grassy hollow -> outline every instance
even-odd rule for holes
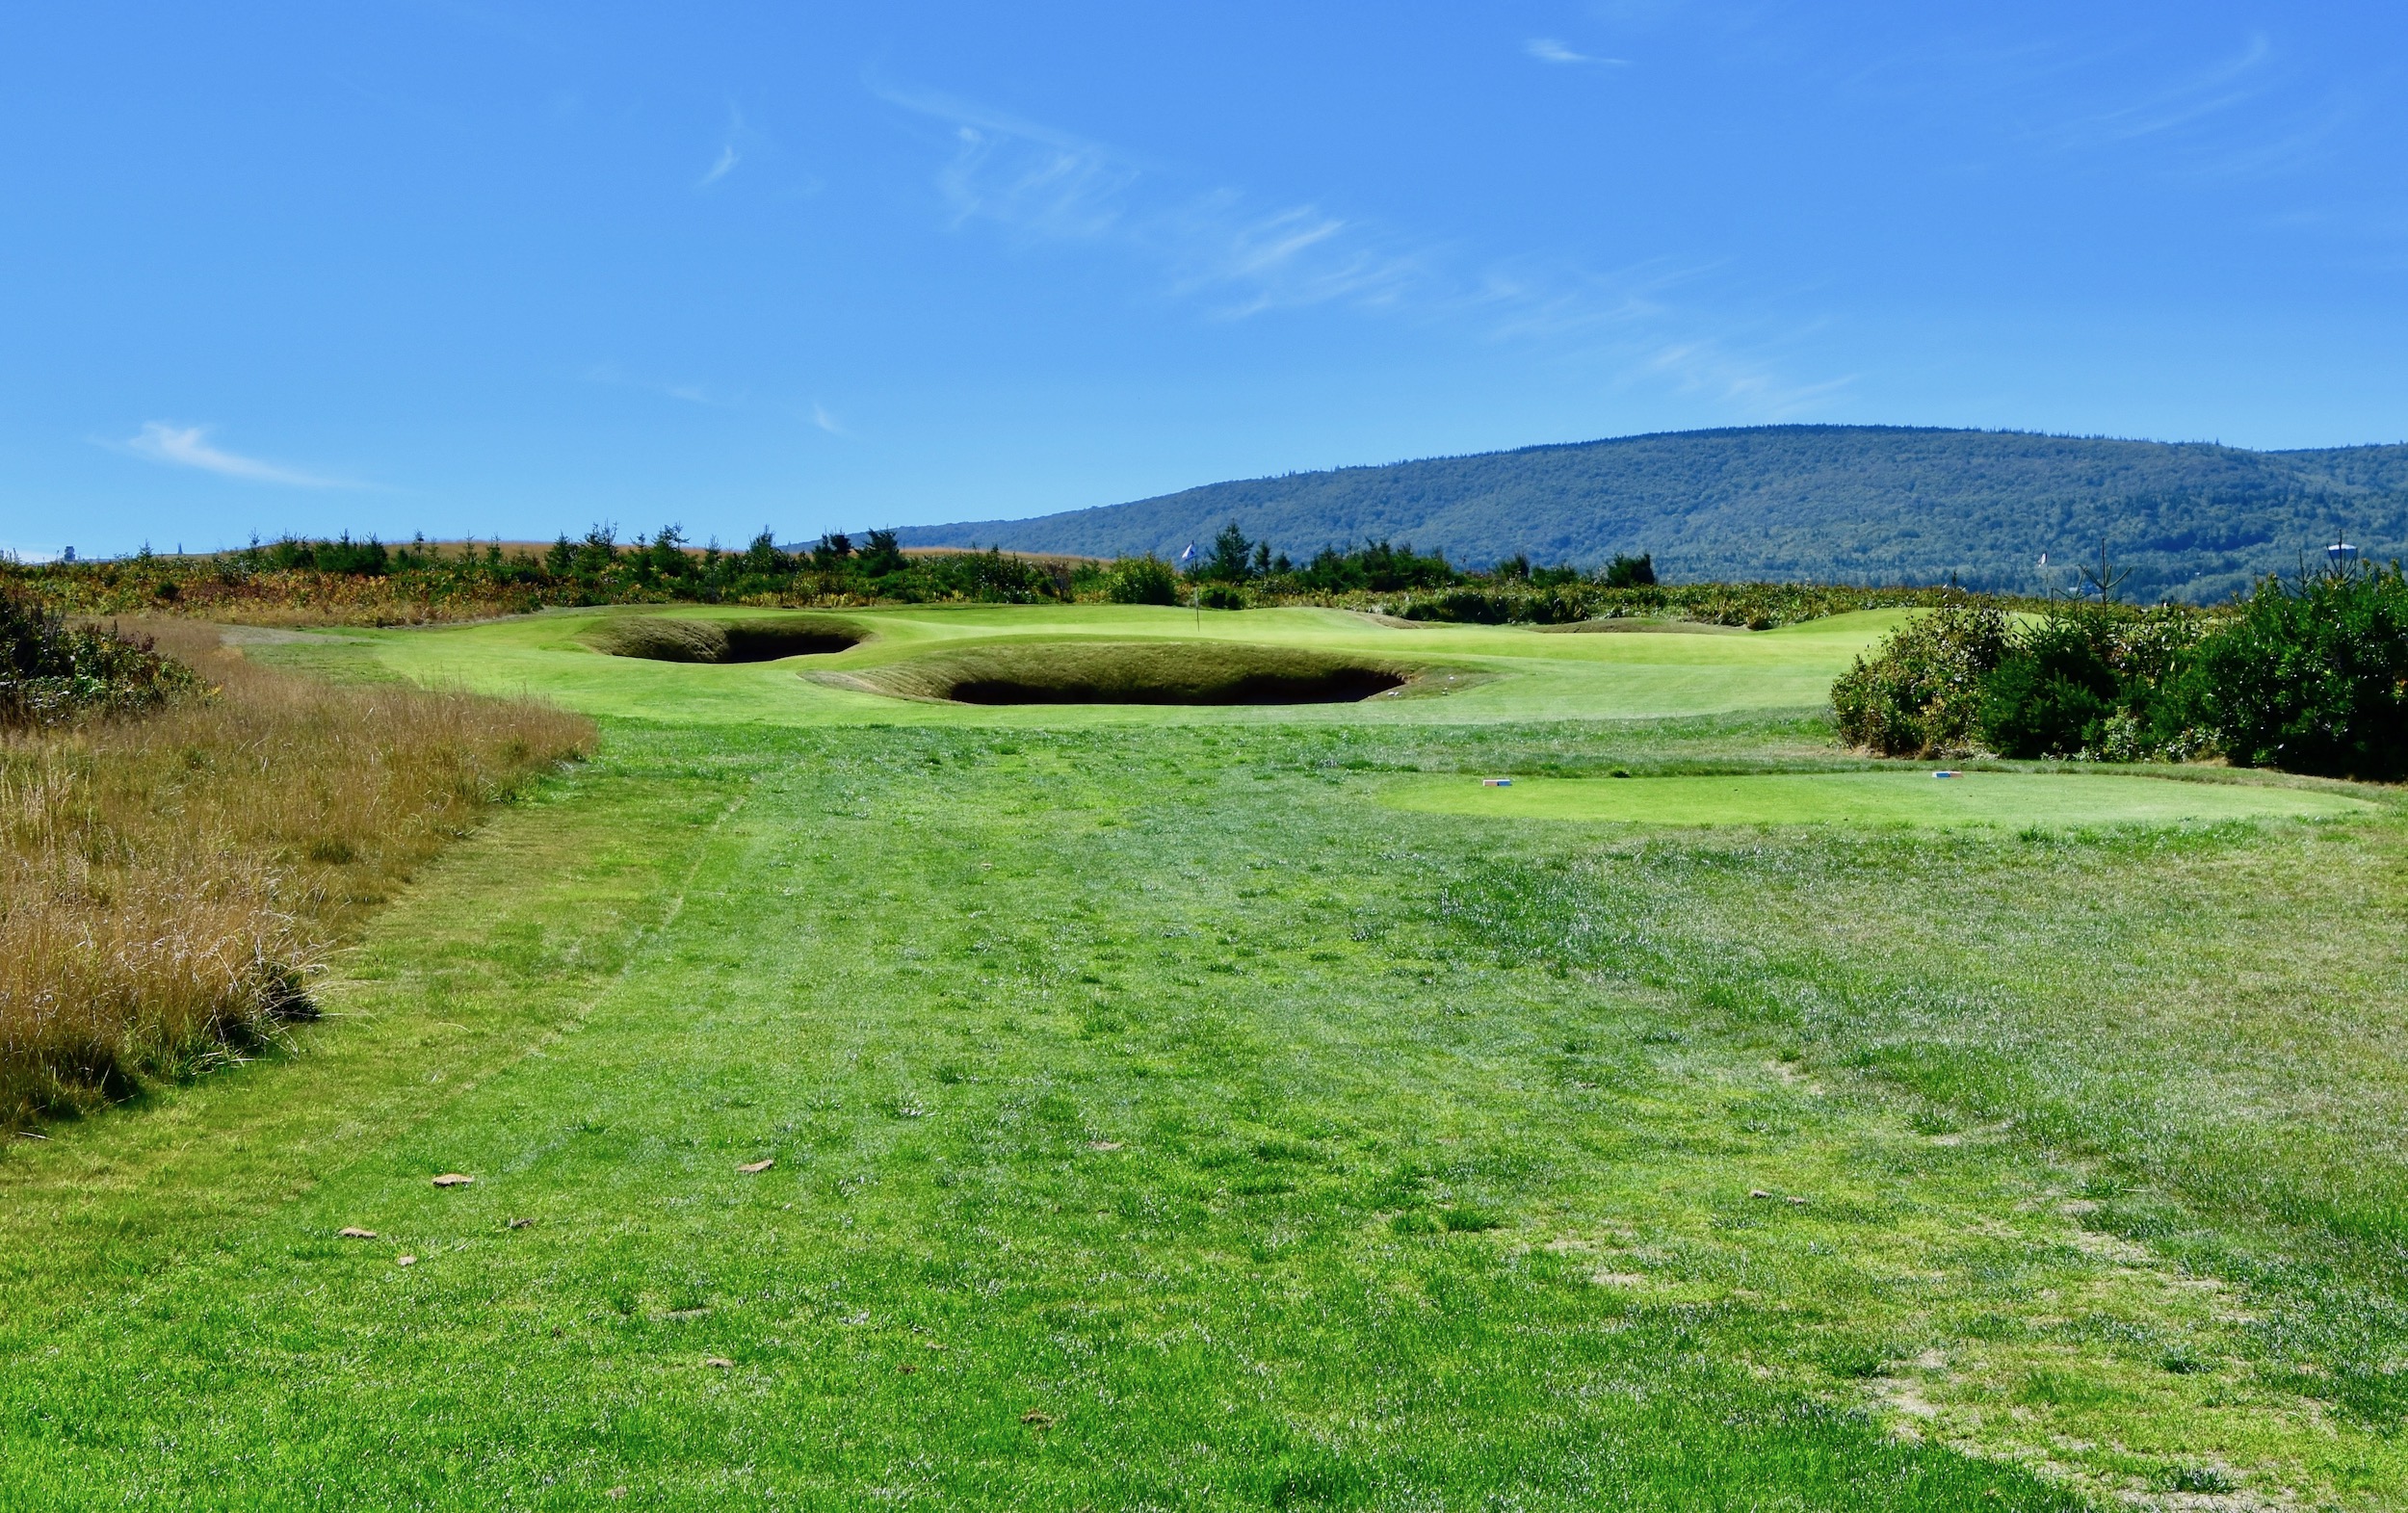
[[[847,650],[865,639],[867,633],[849,622],[825,617],[788,615],[735,619],[694,619],[662,615],[622,615],[606,618],[587,635],[589,645],[610,655],[673,663],[742,664],[777,661],[798,656],[833,654]]]
[[[1404,688],[1414,674],[1401,664],[1269,644],[1159,640],[994,645],[929,656],[845,677],[848,686],[895,696],[979,705],[1059,704],[1262,705],[1355,702]]]

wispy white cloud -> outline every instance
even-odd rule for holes
[[[1105,144],[940,93],[873,85],[874,91],[889,103],[953,126],[954,156],[937,176],[937,187],[952,210],[955,229],[976,221],[989,222],[1032,240],[1083,240],[1106,236],[1124,224],[1126,196],[1145,173],[1146,166]]]
[[[1143,160],[1101,143],[942,94],[873,85],[888,102],[953,126],[954,151],[935,178],[956,231],[974,222],[992,224],[1019,243],[1112,243],[1140,251],[1164,266],[1172,295],[1205,300],[1218,317],[1238,319],[1271,309],[1344,301],[1377,302],[1394,298],[1415,278],[1415,256],[1373,230],[1306,203],[1266,208],[1228,189],[1180,194],[1156,187],[1162,174]]]
[[[2260,97],[2272,86],[2265,69],[2274,50],[2265,35],[2251,36],[2234,56],[2223,59],[2132,102],[2058,122],[2050,133],[2061,146],[2078,148],[2128,142],[2178,131]]]
[[[1233,188],[1180,189],[1174,173],[1109,144],[942,94],[872,83],[870,88],[887,102],[948,126],[947,155],[934,176],[953,231],[987,225],[1025,248],[1052,245],[1113,249],[1157,270],[1165,297],[1192,302],[1213,319],[1243,320],[1278,310],[1336,307],[1462,328],[1481,339],[1543,344],[1557,356],[1602,360],[1638,381],[1678,384],[1754,419],[1802,414],[1848,381],[1815,384],[1788,379],[1778,359],[1749,359],[1749,343],[1701,334],[1670,296],[1706,271],[1657,264],[1605,273],[1526,259],[1479,259],[1460,248],[1305,202],[1266,204]]]
[[[1792,420],[1820,412],[1855,383],[1855,375],[1804,383],[1787,376],[1777,364],[1708,338],[1668,343],[1645,356],[1643,370],[1669,380],[1677,391],[1703,396],[1725,407],[1772,422]]]
[[[819,402],[803,402],[789,395],[766,394],[744,387],[718,386],[690,381],[664,381],[632,373],[617,362],[591,363],[576,375],[582,381],[595,385],[631,390],[690,405],[740,413],[774,415],[787,420],[799,419],[824,431],[837,435],[850,434],[836,415]]]
[[[743,160],[740,144],[746,132],[741,112],[732,105],[729,110],[729,119],[719,155],[694,186],[697,190],[706,189],[720,182],[734,170]]]
[[[2060,75],[2042,76],[2041,86],[2086,100],[2080,106],[2033,112],[2025,139],[2047,152],[2093,159],[2121,172],[2137,168],[2194,180],[2258,179],[2295,171],[2326,153],[2365,110],[2351,91],[2315,79],[2286,58],[2265,35],[2251,35],[2226,54],[2167,76],[2136,54],[2138,43],[2111,53],[2076,59]],[[2130,81],[2159,71],[2159,81],[2135,91]]]
[[[118,445],[124,450],[153,462],[203,471],[247,481],[307,488],[350,488],[362,486],[353,482],[321,475],[227,452],[208,442],[211,427],[199,426],[181,427],[163,422],[145,422],[137,435]]]
[[[1549,38],[1532,38],[1526,41],[1524,50],[1528,56],[1545,63],[1563,65],[1627,66],[1627,60],[1616,58],[1583,54],[1559,39]]]
[[[1428,291],[1434,274],[1427,253],[1389,235],[1306,204],[1261,211],[1233,192],[1221,191],[1197,196],[1145,220],[1134,228],[1133,243],[1159,257],[1168,272],[1170,292],[1177,297],[1201,299],[1219,319],[1242,319],[1269,310],[1340,303],[1367,306],[1399,306]]]
[[[743,396],[716,392],[705,385],[689,381],[664,381],[632,375],[615,363],[590,364],[580,376],[589,383],[634,389],[694,405],[714,407],[738,407],[745,402]]]

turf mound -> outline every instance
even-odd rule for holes
[[[1623,617],[1584,620],[1533,627],[1544,633],[1568,634],[1662,634],[1741,636],[1754,634],[1744,625],[1726,625],[1700,621]]]
[[[806,655],[824,655],[843,651],[865,639],[865,633],[846,621],[787,616],[739,620],[692,620],[652,616],[626,616],[606,621],[588,635],[589,644],[609,655],[679,663],[740,664],[767,662]]]
[[[2340,818],[2376,813],[2372,803],[2327,790],[2097,773],[1971,771],[1941,779],[1927,770],[1603,779],[1517,778],[1507,787],[1484,787],[1477,776],[1401,782],[1382,796],[1393,806],[1422,811],[1532,820],[1581,821],[1678,826],[1802,824],[2048,827],[2121,824],[2178,824],[2264,818]]]
[[[1359,701],[1407,685],[1411,670],[1381,663],[1269,645],[1187,641],[1064,643],[990,646],[897,664],[848,678],[847,685],[893,696],[982,705],[1055,704],[1273,705]]]

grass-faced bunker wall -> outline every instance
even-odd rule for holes
[[[1276,646],[1203,641],[1092,642],[1065,640],[1025,645],[994,645],[899,663],[848,677],[847,686],[896,696],[984,705],[1058,704],[1267,705],[1358,701],[1404,686],[1413,669],[1375,661]]]
[[[844,651],[867,639],[863,631],[843,620],[791,616],[722,620],[700,620],[644,615],[612,618],[597,627],[585,638],[595,649],[612,655],[670,662],[709,664],[740,664],[774,661],[801,655],[824,655]]]

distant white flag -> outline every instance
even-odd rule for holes
[[[1194,549],[1193,543],[1190,543],[1188,547],[1183,551],[1178,561],[1182,563],[1188,562],[1192,557]]]

